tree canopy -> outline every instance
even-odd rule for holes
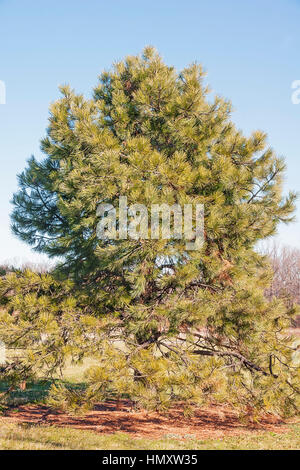
[[[53,272],[41,275],[28,271],[8,274],[1,279],[2,309],[0,317],[0,335],[7,345],[25,348],[24,358],[8,368],[10,377],[34,377],[42,370],[51,376],[62,369],[70,356],[74,362],[93,356],[98,363],[87,371],[87,386],[81,393],[62,386],[53,386],[50,398],[55,405],[90,406],[98,400],[113,396],[128,396],[140,406],[164,409],[175,401],[183,401],[186,407],[211,401],[232,403],[243,410],[270,411],[285,414],[297,413],[299,371],[293,361],[295,349],[287,331],[296,309],[277,299],[267,300],[263,293],[270,283],[272,274],[265,257],[255,251],[256,243],[276,233],[278,223],[292,221],[296,195],[292,192],[285,198],[281,192],[286,163],[268,146],[266,133],[257,130],[248,138],[231,121],[231,103],[218,96],[210,98],[202,67],[194,63],[180,72],[167,65],[153,48],[147,46],[141,56],[128,57],[102,74],[90,100],[78,95],[68,86],[61,87],[61,98],[51,105],[47,135],[41,142],[44,159],[31,158],[19,179],[19,189],[13,198],[14,210],[12,216],[14,233],[38,251],[61,260]],[[120,196],[126,196],[129,204],[204,204],[204,244],[200,250],[187,251],[183,239],[98,239],[97,234],[97,206],[102,201],[117,207]]]

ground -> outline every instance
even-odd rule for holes
[[[231,408],[216,406],[212,406],[196,410],[193,416],[185,418],[180,407],[171,409],[166,416],[156,412],[132,411],[131,404],[125,401],[117,405],[112,401],[97,405],[96,409],[81,416],[76,416],[53,410],[47,406],[37,405],[31,405],[21,406],[14,410],[6,412],[3,421],[20,424],[64,427],[68,426],[73,428],[93,431],[97,433],[106,433],[125,432],[133,438],[139,437],[148,438],[160,438],[167,434],[181,438],[185,438],[191,436],[198,439],[207,438],[219,438],[225,436],[239,435],[260,430],[267,430],[284,434],[288,426],[277,419],[270,417],[255,425],[243,424]]]
[[[52,409],[45,405],[44,399],[50,386],[50,382],[41,380],[27,385],[26,390],[18,390],[13,393],[8,408],[0,417],[0,449],[145,449],[290,449],[300,449],[300,422],[292,421],[283,421],[274,417],[267,417],[259,424],[248,424],[240,421],[235,411],[231,407],[213,405],[195,410],[193,417],[184,417],[182,407],[173,408],[167,415],[139,410],[134,410],[130,402],[123,400],[118,403],[111,401],[99,404],[91,411],[82,416],[72,415]],[[64,376],[68,383],[78,386],[83,382],[85,369],[92,364],[94,360],[88,360],[79,366],[69,365],[64,372]],[[5,384],[0,382],[0,392],[6,389]]]
[[[76,429],[70,426],[65,427],[50,425],[38,425],[28,422],[19,422],[6,418],[0,418],[0,450],[61,450],[65,449],[82,450],[168,450],[174,449],[209,450],[229,449],[233,450],[244,449],[266,449],[271,450],[282,449],[286,450],[299,449],[300,443],[300,425],[283,425],[275,431],[244,430],[244,432],[231,435],[227,432],[216,429],[215,437],[205,437],[204,428],[200,437],[171,433],[167,429],[159,437],[153,438],[149,432],[147,437],[137,437],[131,433],[123,432],[110,433],[106,432],[97,432],[84,429]]]
[[[196,410],[192,417],[185,418],[180,407],[173,409],[166,416],[155,412],[133,411],[130,403],[123,401],[117,404],[111,401],[99,405],[92,411],[82,416],[70,415],[60,411],[55,411],[44,405],[32,404],[22,405],[6,412],[0,418],[0,449],[295,449],[300,448],[300,423],[284,422],[274,418],[267,418],[259,424],[251,425],[241,422],[234,411],[228,407],[212,406]]]

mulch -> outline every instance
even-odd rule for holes
[[[274,416],[267,416],[258,423],[242,423],[237,414],[231,407],[213,405],[205,408],[196,409],[192,417],[185,417],[181,407],[173,408],[166,414],[133,409],[131,403],[125,400],[118,403],[111,401],[99,404],[93,410],[83,415],[71,415],[65,412],[54,410],[46,406],[36,405],[24,405],[15,410],[6,412],[0,419],[0,421],[21,424],[43,426],[70,427],[105,434],[118,432],[127,433],[133,437],[154,438],[168,437],[184,438],[188,437],[200,439],[215,438],[267,431],[272,431],[278,433],[283,433],[289,430],[287,423]]]

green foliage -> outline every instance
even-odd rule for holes
[[[165,409],[174,401],[184,401],[188,410],[190,404],[211,401],[229,401],[246,412],[257,413],[263,411],[294,414],[298,407],[297,368],[292,362],[293,344],[286,331],[295,312],[277,300],[267,301],[263,293],[272,278],[266,259],[254,251],[257,242],[275,233],[279,222],[290,222],[294,208],[295,193],[282,198],[282,186],[285,164],[266,143],[266,135],[258,130],[247,138],[230,121],[230,103],[219,97],[209,100],[202,67],[194,64],[179,73],[167,66],[153,49],[148,47],[141,57],[129,57],[101,75],[92,99],[87,100],[66,86],[61,87],[62,97],[50,107],[49,126],[41,147],[46,157],[41,161],[31,158],[26,169],[19,177],[19,190],[14,196],[13,229],[15,234],[41,252],[64,259],[51,275],[39,275],[29,272],[9,274],[0,280],[3,309],[0,318],[0,335],[7,344],[24,348],[26,354],[23,364],[33,375],[40,369],[50,376],[63,367],[67,359],[77,362],[90,355],[100,362],[87,373],[87,388],[80,398],[67,390],[52,390],[51,399],[82,406],[110,396],[128,395],[140,406]],[[96,235],[98,203],[104,201],[118,207],[119,195],[127,195],[128,204],[205,204],[205,242],[202,250],[186,252],[184,240],[174,238],[154,240],[98,240]]]

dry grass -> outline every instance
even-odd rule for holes
[[[66,449],[77,450],[152,450],[190,449],[196,450],[251,449],[263,449],[274,450],[278,449],[291,450],[300,448],[300,425],[289,426],[288,432],[280,435],[273,432],[266,432],[214,439],[197,440],[190,436],[184,439],[171,435],[166,435],[159,439],[136,439],[125,433],[105,434],[99,434],[89,431],[78,430],[70,428],[46,427],[23,425],[12,423],[3,423],[0,418],[0,450],[62,450]]]

